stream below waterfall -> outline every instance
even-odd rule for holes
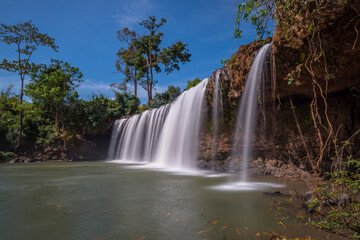
[[[5,240],[56,240],[60,239],[93,240],[112,239],[133,240],[162,240],[177,239],[181,240],[202,239],[249,239],[243,229],[255,239],[269,239],[269,237],[256,237],[257,233],[269,232],[269,230],[282,231],[283,227],[277,224],[274,215],[269,211],[272,200],[279,200],[279,197],[262,194],[267,191],[285,191],[280,179],[264,176],[249,176],[249,182],[267,183],[251,189],[243,189],[239,191],[225,187],[229,176],[225,174],[198,171],[193,173],[164,172],[137,164],[122,164],[111,162],[73,162],[71,163],[44,163],[1,165],[0,170],[0,239]],[[309,233],[307,228],[300,226],[287,228],[284,234],[295,237],[304,237]]]

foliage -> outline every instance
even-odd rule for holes
[[[33,71],[40,67],[34,63],[30,61],[31,57],[35,50],[40,46],[47,46],[51,48],[57,52],[58,46],[55,45],[55,40],[47,35],[39,32],[38,28],[29,21],[23,23],[19,23],[15,25],[10,25],[0,24],[0,41],[8,45],[16,45],[17,59],[10,61],[4,58],[1,64],[0,62],[0,68],[11,72],[15,72],[19,74],[21,80],[20,103],[20,108],[23,100],[24,80],[26,75],[29,75]],[[23,110],[21,107],[19,113],[19,119],[18,142],[17,149],[21,146],[23,141],[22,137],[23,121]]]
[[[120,42],[126,45],[127,48],[121,47],[117,53],[118,58],[115,65],[117,70],[124,75],[122,83],[118,84],[114,83],[110,86],[115,87],[121,90],[127,90],[127,83],[134,83],[134,92],[135,98],[137,95],[137,86],[140,79],[144,77],[145,67],[146,66],[145,59],[142,54],[140,50],[134,42],[139,41],[139,38],[135,32],[130,30],[126,27],[121,31],[117,31],[117,36]]]
[[[24,145],[32,146],[36,139],[36,135],[38,134],[39,116],[33,109],[33,104],[25,101],[20,105],[19,97],[11,91],[12,85],[5,90],[0,93],[0,134],[2,137],[0,143],[0,151],[13,151],[17,144],[19,116],[20,109],[26,109],[25,113],[23,117],[23,138],[25,143]]]
[[[122,116],[126,115],[127,116],[135,114],[137,110],[140,103],[140,101],[137,97],[133,95],[129,95],[128,93],[123,93],[115,92],[115,102],[119,105],[119,109],[123,109],[119,112],[118,116]]]
[[[225,58],[221,59],[220,63],[221,61],[221,64],[225,64],[229,62],[229,59]]]
[[[289,0],[282,1],[274,0],[247,0],[237,5],[237,13],[235,19],[235,23],[234,38],[242,38],[242,32],[240,29],[240,23],[244,20],[247,22],[251,22],[255,28],[257,34],[256,39],[263,39],[267,35],[271,34],[270,27],[271,21],[274,17],[274,2],[286,2]]]
[[[30,83],[26,87],[26,95],[30,97],[33,103],[34,107],[38,113],[42,117],[43,125],[45,125],[45,129],[40,129],[42,133],[48,133],[48,135],[41,134],[43,139],[47,139],[44,143],[62,135],[65,151],[66,145],[66,136],[67,132],[74,132],[74,129],[71,128],[74,114],[75,114],[74,108],[77,104],[78,94],[75,89],[82,80],[83,75],[80,71],[79,68],[73,67],[68,63],[52,59],[49,66],[44,65],[36,71],[32,71]],[[54,124],[54,128],[50,126]]]
[[[69,113],[68,109],[72,103],[76,101],[78,97],[78,93],[74,90],[82,81],[83,74],[80,72],[79,68],[73,67],[68,63],[57,60],[51,60],[51,64],[48,66],[43,66],[37,71],[32,73],[30,82],[26,87],[26,95],[30,97],[35,106],[42,112],[43,117],[45,117],[49,123],[54,123],[56,127],[59,127],[59,122],[63,125],[66,118]]]
[[[12,152],[6,152],[0,151],[0,162],[5,162],[10,160],[14,158],[15,156],[16,155]]]
[[[152,107],[157,108],[163,105],[171,103],[178,97],[181,93],[180,87],[177,87],[170,85],[166,91],[162,93],[156,93],[153,100],[152,99],[151,105]]]
[[[138,109],[136,113],[138,114],[142,114],[141,113],[150,109],[148,105],[149,104],[142,104],[144,105],[140,105],[139,104]]]
[[[329,180],[320,180],[311,186],[312,192],[308,193],[310,195],[305,197],[297,195],[291,199],[292,205],[296,205],[298,200],[302,201],[306,200],[306,206],[311,213],[311,217],[308,217],[297,215],[296,210],[287,208],[285,208],[283,203],[275,202],[276,210],[281,220],[285,220],[290,217],[312,228],[323,231],[339,235],[347,238],[356,239],[360,239],[360,201],[359,197],[360,191],[360,160],[349,159],[343,167],[336,170],[331,174],[329,174]]]
[[[0,24],[0,41],[8,45],[13,44],[17,45],[17,50],[18,56],[17,60],[9,61],[5,58],[0,65],[0,68],[7,71],[16,72],[23,78],[26,74],[27,75],[37,67],[37,65],[29,61],[34,51],[40,46],[46,46],[50,47],[57,52],[58,46],[55,45],[55,40],[47,35],[48,34],[43,34],[38,31],[38,28],[30,22],[20,23],[16,25],[10,25]]]
[[[7,89],[1,91],[0,96],[0,137],[1,135],[0,148],[2,150],[9,150],[13,148],[16,144],[16,139],[18,132],[18,124],[19,102],[19,97],[11,92],[12,85]]]
[[[99,95],[93,95],[90,100],[81,100],[81,110],[80,115],[82,123],[82,129],[83,133],[90,133],[94,131],[99,127],[101,123],[107,120],[115,118],[119,118],[122,116],[135,114],[137,112],[139,103],[140,103],[139,99],[133,95],[129,95],[128,93],[123,93],[115,92],[115,100],[110,99],[101,94]]]
[[[191,81],[189,80],[187,81],[187,85],[185,89],[184,90],[184,91],[188,90],[193,87],[194,87],[200,83],[202,81],[198,78],[195,78],[195,79]]]
[[[159,23],[154,16],[150,16],[148,20],[143,20],[140,24],[147,32],[147,34],[141,37],[136,41],[134,43],[135,48],[138,49],[145,60],[145,68],[144,77],[140,83],[143,88],[148,92],[148,103],[150,107],[152,96],[152,90],[156,84],[156,80],[154,78],[154,72],[159,73],[163,70],[167,74],[169,74],[175,70],[180,70],[180,63],[184,64],[185,63],[190,61],[191,54],[189,52],[187,48],[187,44],[185,44],[180,41],[177,42],[168,47],[161,48],[162,38],[164,34],[158,30],[166,23],[166,19],[162,18]]]

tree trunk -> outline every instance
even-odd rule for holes
[[[23,100],[24,82],[24,76],[21,76],[21,84],[20,101],[20,105],[19,122],[19,126],[18,141],[17,145],[15,147],[15,151],[21,150],[21,149],[23,145],[22,131],[23,127],[23,111],[22,106]]]
[[[149,69],[147,69],[147,86],[148,100],[148,107],[151,107],[151,100],[150,93],[149,88],[150,90],[149,83],[150,82],[149,75]]]
[[[58,108],[56,104],[55,107],[55,125],[57,132],[59,130],[58,117]]]
[[[137,77],[136,79],[137,75],[137,72],[135,68],[134,86],[134,94],[136,98],[137,96]]]
[[[62,131],[61,129],[62,133],[63,143],[62,160],[64,160],[66,159],[66,138],[64,124],[64,120],[63,118],[61,122],[62,126]]]
[[[149,88],[150,102],[152,99],[152,95],[153,81],[153,70],[151,66],[150,68],[150,77],[149,84]]]
[[[63,142],[63,149],[64,155],[65,157],[66,149],[66,138],[64,124],[64,119],[62,119],[62,128]]]

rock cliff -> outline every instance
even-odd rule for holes
[[[292,23],[280,21],[272,39],[268,38],[263,41],[257,41],[240,47],[225,66],[220,70],[220,88],[222,93],[223,115],[218,117],[221,128],[216,156],[216,161],[212,161],[212,147],[211,140],[212,136],[211,117],[212,97],[216,72],[212,75],[208,85],[206,103],[208,111],[206,120],[207,124],[202,131],[201,140],[199,165],[206,168],[225,169],[229,166],[236,113],[239,101],[244,88],[244,83],[256,53],[265,42],[273,41],[272,52],[267,61],[270,74],[266,81],[265,88],[265,100],[258,113],[257,132],[256,140],[251,144],[254,150],[252,170],[259,173],[281,175],[278,170],[290,164],[302,169],[312,170],[307,158],[318,158],[321,148],[323,153],[320,167],[325,170],[329,169],[333,160],[335,152],[334,142],[348,144],[345,154],[360,158],[360,135],[352,136],[360,127],[360,42],[359,38],[360,18],[360,0],[351,1],[333,1],[311,18],[316,21],[316,31],[310,31],[308,25],[312,1],[309,8],[296,10],[299,12]],[[328,143],[324,140],[332,129]],[[284,15],[280,17],[284,21],[288,16]]]

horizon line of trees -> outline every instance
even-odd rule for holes
[[[3,59],[0,63],[0,69],[18,74],[20,78],[20,93],[16,95],[11,86],[6,89],[2,89],[0,93],[0,133],[1,137],[0,152],[22,152],[36,148],[46,148],[46,146],[62,146],[61,151],[65,154],[68,148],[66,143],[78,135],[91,134],[104,120],[139,113],[152,107],[157,107],[174,101],[181,92],[179,87],[171,86],[163,93],[156,93],[153,100],[152,91],[156,83],[154,73],[164,71],[168,74],[175,70],[179,70],[179,64],[188,62],[191,55],[185,45],[180,41],[166,48],[160,49],[161,39],[164,34],[157,30],[167,21],[163,19],[157,23],[155,16],[148,19],[143,21],[139,24],[148,30],[148,34],[141,37],[125,28],[122,32],[118,31],[119,40],[128,44],[128,48],[121,48],[118,52],[117,69],[125,75],[124,81],[119,84],[113,84],[115,98],[111,99],[102,94],[94,95],[88,100],[80,99],[76,89],[83,81],[80,69],[60,60],[51,59],[49,64],[39,64],[32,61],[32,57],[39,47],[47,47],[57,52],[59,47],[51,36],[41,33],[31,21],[23,22],[13,25],[0,24],[0,42],[17,47],[14,60]],[[148,105],[141,105],[137,96],[137,82],[148,91]],[[127,89],[120,86],[130,82],[135,83],[135,95],[130,94]],[[187,90],[190,86],[195,86],[200,80],[196,79],[188,82]],[[31,77],[29,83],[25,84],[25,76]],[[27,96],[29,100],[23,97]]]

